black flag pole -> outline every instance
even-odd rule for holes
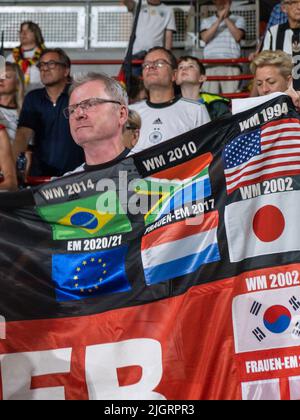
[[[136,9],[134,20],[127,50],[123,65],[124,77],[127,91],[129,92],[131,87],[132,71],[132,65],[133,47],[136,37],[136,31],[140,13],[142,4],[142,0],[139,0]]]
[[[4,32],[2,29],[1,34],[1,39],[0,56],[0,80],[5,79],[6,75],[5,68],[5,60],[4,43]]]
[[[5,56],[4,49],[4,32],[2,29],[1,34],[1,42],[0,55],[4,57]]]

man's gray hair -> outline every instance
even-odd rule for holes
[[[76,88],[85,84],[92,81],[99,81],[104,84],[106,93],[114,100],[119,101],[123,105],[128,106],[128,97],[127,93],[120,83],[114,79],[103,73],[90,72],[86,74],[79,74],[74,76],[69,92],[70,97]]]

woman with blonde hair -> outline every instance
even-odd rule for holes
[[[13,63],[7,62],[6,67],[5,79],[0,79],[0,122],[5,128],[12,144],[14,142],[16,133],[19,115],[20,111],[22,107],[24,96],[24,77],[22,72],[17,64]]]
[[[252,96],[263,96],[277,92],[286,92],[292,84],[293,78],[292,74],[294,65],[291,56],[280,50],[273,51],[265,50],[256,56],[250,65],[250,69],[255,78],[254,83],[254,88],[257,92],[257,95]]]
[[[132,149],[137,143],[140,135],[141,123],[141,118],[139,114],[134,110],[129,109],[128,118],[126,125],[124,126],[123,137],[123,142],[124,146],[128,149]]]

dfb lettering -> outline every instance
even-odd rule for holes
[[[86,380],[89,399],[94,400],[108,399],[113,400],[119,399],[128,400],[162,400],[166,398],[162,395],[153,391],[159,384],[162,378],[163,371],[162,364],[162,350],[159,342],[152,339],[135,339],[127,341],[90,346],[86,347],[85,370],[85,377],[81,380]],[[31,389],[32,378],[46,375],[71,373],[71,356],[77,350],[70,348],[0,355],[0,367],[4,400],[65,400],[66,392],[64,386]],[[118,368],[129,368],[134,366],[141,367],[142,375],[136,383],[123,386],[119,384],[118,375]]]
[[[9,354],[0,356],[2,378],[3,400],[65,400],[65,392],[64,387],[57,387],[37,389],[31,390],[31,381],[32,377],[60,373],[69,373],[70,371],[72,349],[60,349],[47,351]]]
[[[89,398],[93,400],[101,400],[105,399],[110,400],[161,400],[166,398],[164,396],[153,391],[159,384],[162,378],[162,352],[160,342],[150,339],[137,339],[116,343],[92,346],[87,348],[86,353],[86,373]],[[142,377],[137,383],[126,386],[120,386],[117,374],[117,369],[132,366],[138,366],[142,367]]]

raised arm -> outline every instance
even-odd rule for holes
[[[171,50],[173,46],[173,31],[169,30],[166,30],[165,33],[165,48]]]
[[[201,32],[200,35],[201,38],[206,44],[210,42],[214,37],[223,19],[218,16],[218,20],[208,29]]]
[[[131,12],[134,10],[135,5],[135,1],[133,0],[123,0],[123,4],[127,7],[128,11]]]
[[[245,32],[237,27],[234,22],[229,18],[231,17],[228,17],[224,20],[228,28],[235,40],[235,41],[239,43],[244,37],[245,36]]]

